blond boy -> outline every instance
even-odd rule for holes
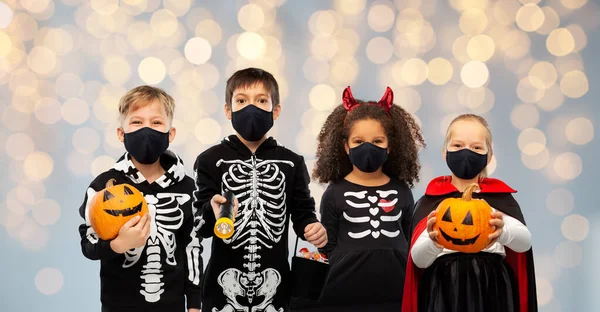
[[[201,300],[199,284],[202,265],[200,254],[202,250],[198,239],[191,208],[194,182],[190,177],[186,176],[181,158],[167,148],[176,136],[176,130],[172,125],[175,104],[173,98],[161,89],[148,86],[140,86],[131,90],[121,98],[119,105],[120,126],[117,130],[117,135],[127,151],[112,168],[96,177],[87,190],[84,201],[78,212],[85,221],[79,227],[83,255],[92,260],[101,260],[100,272],[102,312],[141,311],[185,311],[187,305],[188,312],[199,312]],[[106,182],[115,178],[115,184],[127,183],[138,189],[144,196],[149,208],[149,214],[131,220],[122,226],[117,237],[107,241],[99,238],[90,224],[89,212],[91,200],[95,194],[105,188]]]

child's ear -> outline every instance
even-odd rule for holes
[[[227,119],[230,120],[232,119],[232,109],[230,104],[229,106],[226,102],[226,104],[224,104],[224,112]]]
[[[281,105],[280,104],[276,105],[273,109],[273,119],[274,121],[277,120],[280,115],[281,111]]]
[[[170,131],[169,132],[169,143],[172,143],[176,135],[176,129],[175,127],[171,127]]]
[[[349,146],[347,140],[344,140],[344,145],[346,153],[349,155]]]
[[[444,147],[442,150],[442,154],[444,162],[445,163],[446,163],[447,151],[448,150]]]
[[[493,155],[493,152],[489,152],[488,154],[487,161],[487,165],[489,165],[491,163]]]
[[[124,134],[125,134],[123,129],[120,127],[116,129],[117,131],[117,136],[120,142],[123,143],[124,143]]]

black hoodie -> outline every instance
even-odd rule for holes
[[[193,180],[185,174],[182,160],[169,150],[159,160],[166,173],[150,185],[131,161],[129,154],[123,155],[111,169],[99,175],[91,184],[86,193],[84,201],[79,210],[81,216],[85,221],[79,228],[82,252],[90,260],[101,260],[100,274],[101,282],[101,299],[103,312],[138,311],[184,311],[187,296],[187,308],[200,308],[201,298],[199,282],[201,277],[202,260],[200,256],[202,249],[197,234],[198,224],[194,225],[191,194],[194,188]],[[115,184],[127,183],[134,186],[145,196],[152,219],[150,235],[144,247],[132,249],[123,254],[115,253],[110,246],[110,241],[100,239],[90,225],[89,212],[89,205],[94,195],[105,187],[106,181],[115,178]]]
[[[194,166],[197,188],[194,194],[194,207],[200,220],[200,236],[207,238],[214,235],[215,216],[209,202],[214,195],[230,190],[235,194],[239,202],[239,209],[235,223],[235,231],[230,239],[213,238],[211,254],[202,284],[203,298],[202,311],[246,311],[289,311],[289,300],[288,225],[291,218],[295,232],[299,237],[304,238],[304,228],[311,223],[318,222],[315,213],[315,204],[308,187],[310,180],[303,157],[279,145],[273,138],[269,138],[260,145],[254,154],[234,135],[231,135],[215,146],[199,155]]]

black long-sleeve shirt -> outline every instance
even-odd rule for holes
[[[100,274],[102,311],[119,312],[150,311],[184,311],[186,307],[185,302],[187,298],[187,308],[200,308],[201,300],[200,282],[202,270],[201,247],[197,234],[199,224],[195,222],[192,212],[192,193],[194,189],[193,179],[185,175],[183,164],[180,158],[168,150],[161,158],[161,164],[165,170],[165,174],[153,183],[149,184],[132,163],[128,154],[120,158],[112,169],[99,175],[91,184],[87,190],[84,201],[79,211],[84,223],[79,226],[82,252],[88,259],[101,261]],[[143,194],[148,205],[151,222],[150,235],[144,247],[132,249],[123,254],[115,253],[110,246],[110,241],[100,239],[91,226],[89,215],[89,206],[94,195],[105,188],[106,182],[111,179],[116,179],[115,184],[127,183],[135,187]]]
[[[307,225],[318,221],[315,214],[315,204],[308,187],[310,180],[306,166],[302,157],[281,146],[274,139],[269,138],[259,146],[254,154],[235,136],[226,137],[222,142],[199,155],[195,164],[196,186],[194,207],[201,220],[200,235],[206,238],[214,236],[215,215],[210,204],[211,197],[230,189],[239,201],[239,210],[236,217],[234,235],[228,239],[213,238],[211,255],[204,277],[202,310],[210,311],[214,308],[221,310],[227,308],[232,309],[226,311],[239,311],[249,308],[256,312],[267,311],[289,310],[289,299],[288,227],[290,219],[297,235],[304,239],[304,230]]]
[[[408,251],[407,238],[409,234],[411,218],[414,204],[412,193],[406,184],[392,177],[387,184],[375,187],[363,186],[344,180],[331,184],[323,194],[321,202],[321,220],[328,232],[328,244],[319,250],[329,258],[331,269],[329,278],[320,303],[321,311],[399,311],[401,307],[403,288]]]

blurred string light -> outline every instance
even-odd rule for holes
[[[453,56],[466,65],[470,61],[493,62],[495,53],[502,52],[506,67],[519,76],[516,92],[518,98],[525,103],[515,106],[511,114],[511,123],[521,131],[518,142],[524,165],[531,170],[543,169],[551,183],[561,183],[577,178],[583,171],[583,161],[575,151],[554,152],[549,149],[548,138],[559,144],[583,145],[593,140],[594,134],[593,120],[581,117],[565,120],[555,120],[549,128],[548,136],[536,127],[545,113],[557,110],[567,98],[579,99],[589,91],[589,83],[581,59],[577,54],[588,44],[584,25],[588,23],[581,19],[581,25],[575,24],[560,27],[562,18],[571,10],[580,9],[588,3],[584,0],[562,0],[552,1],[546,6],[541,6],[540,1],[497,1],[492,4],[492,13],[485,18],[479,11],[487,11],[487,1],[473,2],[456,0],[449,3],[461,14],[459,26],[465,35],[454,42]],[[558,243],[553,255],[558,267],[571,268],[580,264],[582,256],[581,247],[575,243],[585,240],[589,229],[589,222],[585,216],[572,215],[565,218],[561,225],[561,231],[567,242]],[[567,189],[557,189],[548,196],[548,209],[553,213],[563,215],[573,209],[573,197]],[[552,285],[553,276],[549,279],[541,273],[538,283],[538,302],[542,307],[556,300]],[[535,34],[544,36],[548,58],[534,61],[530,55],[531,39]],[[484,71],[466,76],[470,68],[463,65],[462,81],[466,86],[477,87],[485,75]],[[459,100],[463,106],[468,98],[465,89],[459,89]],[[453,116],[449,115],[442,120],[441,131]],[[591,6],[589,11],[598,12],[597,7]],[[496,52],[487,53],[486,49],[493,51],[495,44]],[[477,96],[471,99],[478,103]],[[489,35],[491,40],[481,36]]]
[[[273,72],[280,83],[282,101],[289,95],[289,83],[284,74],[286,56],[282,47],[283,29],[277,20],[277,9],[285,2],[281,0],[250,0],[236,12],[240,31],[233,35],[208,9],[199,7],[191,0],[13,0],[0,3],[0,85],[8,91],[7,104],[0,107],[1,121],[6,130],[0,133],[0,141],[6,152],[10,182],[16,185],[0,205],[0,221],[9,235],[31,250],[43,249],[49,237],[46,227],[54,224],[60,219],[60,205],[46,196],[44,184],[64,163],[72,174],[96,176],[111,166],[124,149],[115,136],[118,120],[117,106],[120,96],[131,86],[141,83],[160,85],[169,84],[178,106],[174,124],[180,130],[174,146],[189,165],[198,153],[232,130],[230,123],[220,123],[213,115],[221,110],[223,97],[214,88],[233,71],[248,66],[259,66]],[[333,0],[331,9],[314,12],[307,21],[311,37],[307,44],[310,55],[302,65],[302,72],[312,86],[305,96],[307,110],[302,114],[300,131],[296,139],[297,150],[306,155],[313,155],[316,147],[315,138],[329,113],[339,102],[343,88],[356,82],[361,69],[360,56],[364,55],[371,64],[380,68],[379,86],[392,85],[397,100],[409,113],[416,114],[424,104],[418,89],[429,83],[439,87],[440,107],[444,115],[439,130],[442,135],[452,118],[465,110],[485,115],[493,109],[496,99],[489,80],[503,66],[515,75],[514,94],[518,100],[511,104],[510,122],[520,133],[516,143],[525,167],[545,175],[551,183],[566,183],[582,175],[585,160],[577,148],[593,142],[596,122],[591,116],[565,115],[561,107],[577,102],[589,92],[590,82],[580,53],[588,46],[587,33],[598,26],[598,5],[592,0],[509,0],[497,1],[449,0],[449,5],[458,12],[457,19],[443,25],[429,23],[436,18],[436,2],[432,0],[383,1]],[[547,272],[578,266],[582,257],[581,243],[589,233],[589,220],[577,213],[571,190],[557,187],[547,195],[547,210],[562,218],[560,230],[565,240],[546,256],[556,265]],[[39,127],[50,128],[66,124],[71,132],[67,158],[54,158],[33,129]],[[63,285],[60,272],[42,269],[36,278],[36,286],[42,293],[53,294]],[[538,280],[540,304],[547,306],[556,300],[552,284],[557,273],[549,273]],[[48,22],[62,6],[72,7],[75,12],[71,24],[56,26]],[[231,61],[223,69],[214,63],[214,54],[224,48]],[[88,81],[83,74],[95,69],[101,74],[98,81]],[[546,55],[533,52],[532,42],[541,41]],[[426,59],[437,45],[445,52]],[[324,187],[310,185],[318,199]],[[496,169],[495,157],[489,171]]]
[[[296,146],[299,152],[310,157],[316,152],[316,137],[330,112],[340,103],[342,90],[345,86],[353,84],[357,78],[360,70],[356,56],[361,45],[360,35],[353,29],[345,27],[344,22],[346,18],[350,20],[355,16],[364,12],[370,29],[380,33],[385,33],[393,27],[395,16],[395,8],[389,1],[376,2],[367,9],[365,1],[340,1],[334,1],[333,6],[334,10],[328,10],[318,11],[312,14],[308,22],[309,30],[313,36],[310,46],[311,56],[304,61],[303,70],[306,79],[314,83],[307,100],[310,104],[310,109],[304,112],[301,121],[302,129],[296,137]],[[370,61],[376,64],[384,64],[390,60],[394,52],[394,46],[385,34],[366,41],[364,53]],[[324,187],[313,182],[310,186],[316,200],[320,200]]]

